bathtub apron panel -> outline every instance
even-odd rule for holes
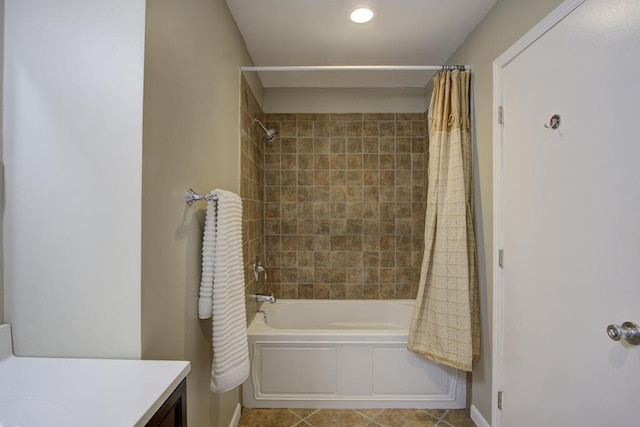
[[[284,301],[265,307],[267,322],[259,315],[248,328],[252,374],[243,386],[243,406],[251,408],[434,408],[448,409],[465,407],[466,391],[466,373],[439,365],[406,350],[408,330],[408,317],[403,314],[396,320],[385,318],[386,329],[379,328],[380,320],[375,318],[376,313],[406,310],[409,314],[414,301]],[[336,324],[330,320],[312,319],[320,313],[330,313],[332,319],[340,318],[340,329],[320,329],[309,325]],[[269,317],[277,319],[278,329],[269,325]],[[295,318],[304,314],[308,318],[303,322],[296,322]],[[358,318],[357,313],[365,313],[373,319]],[[304,323],[308,329],[295,329],[297,323]],[[346,324],[359,325],[358,329],[342,327]],[[368,308],[359,310],[356,304],[368,304]],[[285,317],[286,312],[296,314],[290,320]],[[383,304],[393,304],[392,310],[384,309]],[[286,309],[277,313],[279,303]],[[376,327],[366,327],[367,323]],[[380,305],[371,307],[371,303]]]

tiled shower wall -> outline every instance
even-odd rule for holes
[[[247,317],[250,322],[258,308],[257,301],[250,296],[265,291],[263,276],[258,284],[254,278],[253,269],[254,260],[258,257],[264,263],[265,258],[264,235],[264,146],[262,140],[262,133],[252,120],[256,117],[264,121],[264,115],[247,82],[243,78],[241,86],[241,189],[240,194],[243,204],[243,255],[245,266],[245,289],[247,313]]]
[[[268,288],[278,297],[284,298],[379,299],[412,298],[416,296],[423,250],[427,151],[424,114],[355,114],[265,114],[266,125],[279,129],[280,137],[264,146],[264,197],[266,266],[269,276]]]

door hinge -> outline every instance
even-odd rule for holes
[[[498,263],[500,268],[504,268],[504,252],[501,248],[498,253]]]
[[[503,106],[498,106],[498,123],[500,124],[504,124],[504,111]]]
[[[502,410],[503,408],[503,391],[498,391],[497,405],[499,410]]]

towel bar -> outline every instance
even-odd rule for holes
[[[209,194],[202,195],[194,192],[190,187],[185,193],[185,200],[187,205],[190,206],[196,201],[203,200],[211,201],[212,200],[217,200],[217,196]]]

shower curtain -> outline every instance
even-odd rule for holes
[[[472,219],[471,138],[470,131],[470,71],[447,70],[440,73],[434,77],[434,88],[429,111],[429,148],[427,205],[425,223],[425,246],[418,292],[409,333],[408,350],[421,354],[438,363],[467,371],[472,371],[472,360],[479,358],[480,338],[478,296],[478,283],[474,233]]]

